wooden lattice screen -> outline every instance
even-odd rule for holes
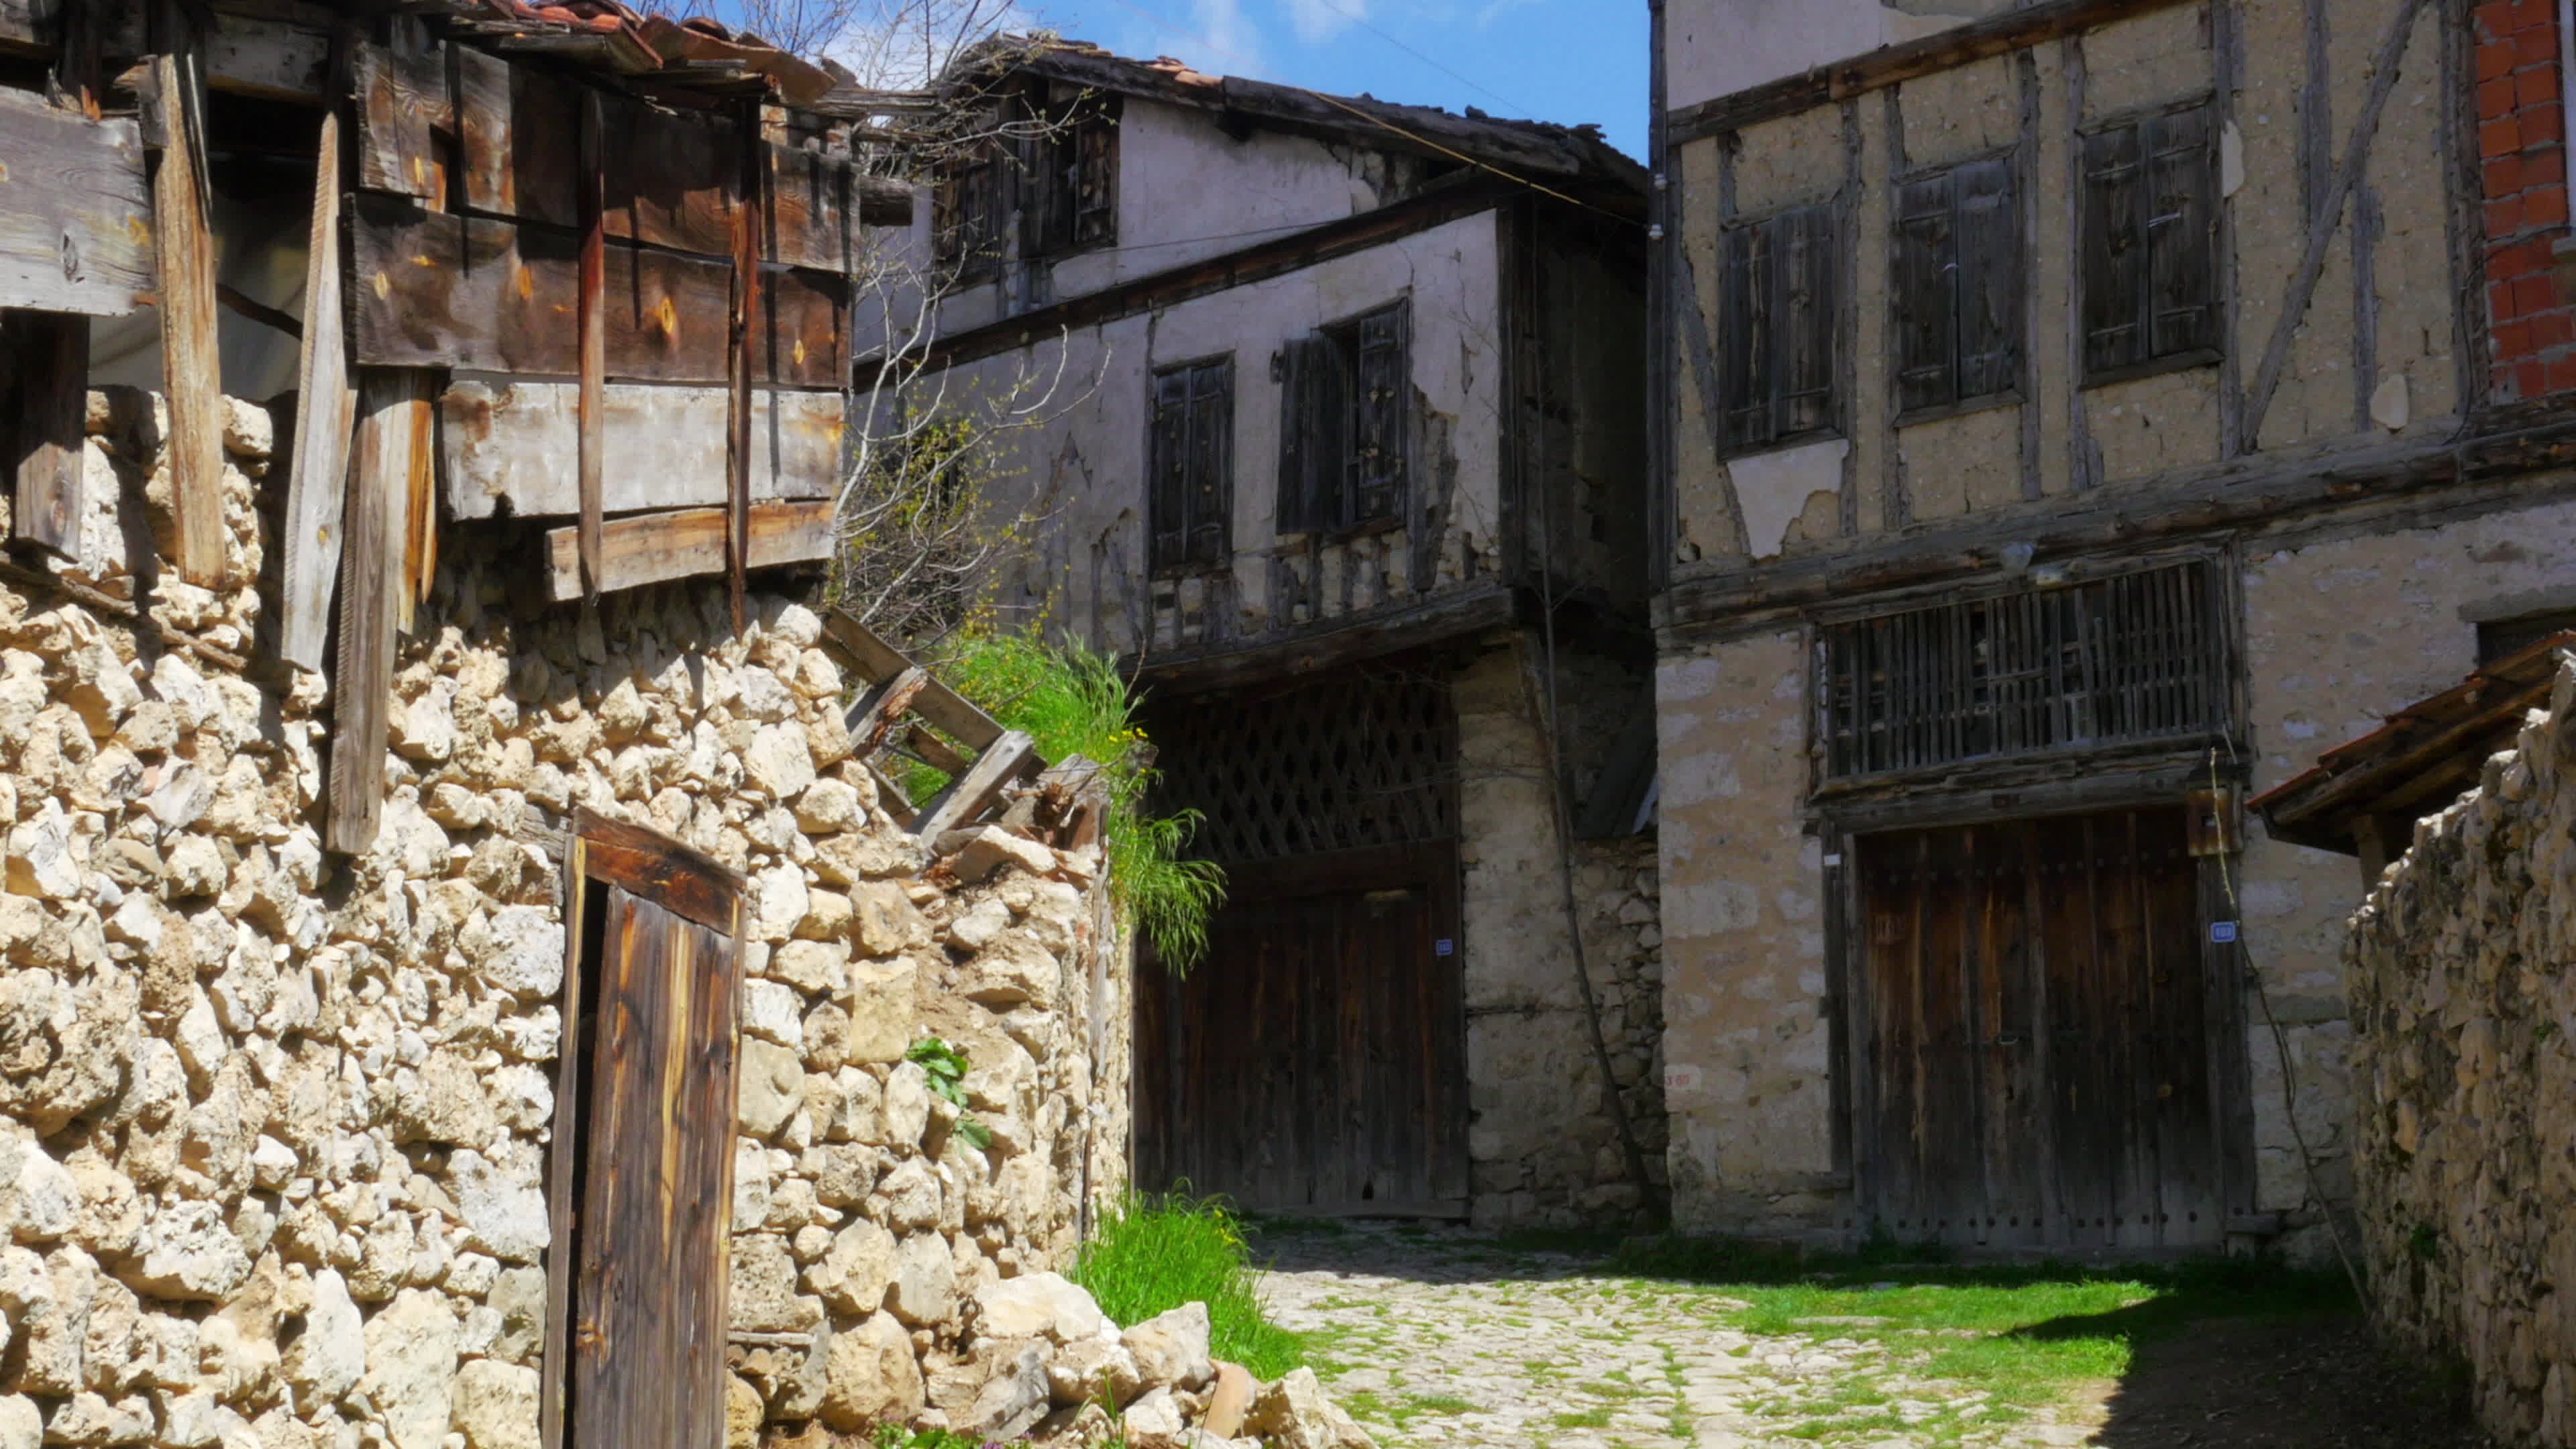
[[[1440,678],[1390,671],[1340,676],[1287,693],[1186,703],[1160,713],[1153,730],[1163,748],[1158,803],[1164,808],[1197,808],[1205,817],[1190,852],[1231,865],[1351,850],[1447,840],[1455,834],[1455,724],[1447,686]]]
[[[1828,626],[1820,638],[1827,773],[1844,778],[2061,749],[2205,736],[2226,729],[2229,705],[2226,640],[2211,567],[2202,560],[2079,584],[1945,604]]]

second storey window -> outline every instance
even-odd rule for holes
[[[2086,380],[2103,382],[2165,361],[2213,359],[2219,346],[2216,268],[2217,181],[2210,111],[2204,105],[2084,136],[2082,289]]]
[[[1028,185],[1022,207],[1022,250],[1024,256],[1039,257],[1114,245],[1116,238],[1114,202],[1117,166],[1117,116],[1115,98],[1089,100],[1056,110],[1043,131],[1025,142]]]
[[[1233,364],[1230,357],[1170,366],[1154,372],[1150,439],[1148,510],[1151,568],[1157,573],[1223,566],[1231,554]]]
[[[1724,431],[1730,448],[1750,449],[1835,428],[1836,329],[1839,261],[1832,207],[1815,204],[1735,227],[1724,234],[1720,348],[1724,356]]]
[[[1016,223],[1019,256],[1024,261],[1115,245],[1118,111],[1115,98],[1085,97],[1069,104],[1048,106],[1036,94],[1005,97],[975,127],[980,134],[939,164],[933,198],[935,246],[939,261],[969,280],[992,274],[1008,259],[1007,242]]]
[[[1290,342],[1281,355],[1283,390],[1282,453],[1276,527],[1281,532],[1334,532],[1402,518],[1406,500],[1411,385],[1409,363],[1409,303],[1397,302]]]
[[[1931,412],[2009,396],[2020,386],[2023,270],[2016,180],[2010,159],[1999,157],[1965,164],[1903,184],[1898,191],[1895,301],[1901,413]]]

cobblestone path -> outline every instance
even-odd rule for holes
[[[1355,1224],[1264,1236],[1259,1250],[1274,1263],[1264,1282],[1274,1319],[1309,1336],[1310,1360],[1340,1402],[1388,1449],[1507,1446],[1511,1449],[1733,1449],[1754,1445],[1967,1446],[2077,1445],[2089,1437],[2082,1423],[2052,1423],[2049,1413],[2008,1427],[1975,1425],[1975,1398],[1909,1379],[1875,1346],[1836,1337],[1830,1322],[1815,1322],[1813,1335],[1758,1337],[1729,1326],[1746,1305],[1709,1289],[1615,1275],[1591,1260],[1558,1254],[1511,1252],[1466,1231]]]

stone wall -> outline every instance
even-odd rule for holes
[[[804,605],[756,593],[754,626],[733,634],[720,581],[640,590],[528,618],[508,610],[501,536],[448,531],[435,590],[400,643],[381,836],[361,857],[326,856],[317,830],[330,705],[322,679],[251,665],[273,562],[275,422],[259,407],[230,403],[225,484],[232,586],[212,592],[161,574],[151,540],[171,535],[156,402],[132,393],[93,395],[83,560],[0,576],[0,826],[8,831],[0,973],[0,1449],[59,1444],[526,1449],[535,1444],[549,1224],[544,1191],[565,963],[560,826],[576,806],[664,831],[747,877],[732,1284],[734,1441],[768,1423],[847,1431],[883,1415],[984,1428],[1034,1421],[1057,1397],[1118,1380],[1115,1355],[1057,1385],[997,1328],[1014,1290],[1067,1260],[1091,1201],[1124,1187],[1129,978],[1097,881],[1097,855],[989,830],[933,860],[888,818],[838,719],[845,682]],[[966,1048],[968,1107],[992,1132],[975,1150],[905,1049],[932,1034]],[[1182,1335],[1168,1380],[1205,1384]]]
[[[1459,675],[1453,692],[1458,712],[1470,1158],[1473,1220],[1481,1226],[1626,1225],[1646,1203],[1628,1168],[1604,1098],[1568,933],[1546,748],[1534,718],[1518,647],[1506,642],[1485,652]],[[1590,976],[1623,1105],[1660,1193],[1664,1134],[1660,1063],[1662,1027],[1661,956],[1653,837],[1576,843],[1575,892]],[[1590,737],[1617,731],[1589,718],[1577,723]]]
[[[2576,1158],[2567,1149],[2569,1121],[2576,1120],[2576,773],[2576,658],[2564,658],[2546,712],[2534,712],[2513,748],[2489,759],[2474,793],[2418,826],[2411,850],[2389,869],[2353,920],[2344,955],[2354,1020],[2354,1139],[2360,1230],[2375,1316],[2410,1347],[2469,1367],[2479,1415],[2490,1430],[2512,1441],[2562,1446],[2576,1439]]]

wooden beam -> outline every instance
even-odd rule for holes
[[[583,599],[595,601],[602,587],[603,478],[605,362],[605,212],[602,119],[598,95],[584,88],[579,111],[579,157],[574,184],[578,195],[579,229],[577,328],[579,345],[576,454],[578,504],[577,545]]]
[[[217,250],[209,219],[209,191],[205,171],[202,50],[175,9],[169,27],[172,51],[152,59],[145,133],[161,147],[153,176],[154,224],[166,403],[171,424],[167,446],[177,530],[175,565],[184,580],[204,587],[219,587],[226,577],[228,540],[222,511],[224,410],[218,337]]]
[[[902,747],[929,766],[953,777],[964,771],[971,761],[923,725],[915,724],[906,729]]]
[[[838,653],[867,683],[878,684],[895,679],[914,666],[909,658],[844,609],[836,608],[824,612],[824,647]],[[977,751],[990,749],[1003,732],[999,723],[932,675],[913,699],[909,708],[948,736]],[[854,725],[861,719],[855,708],[849,718]]]
[[[14,384],[14,414],[6,431],[12,487],[11,540],[66,558],[77,557],[85,461],[86,403],[90,350],[89,318],[75,315],[19,311],[0,314],[0,358],[5,358]]]
[[[579,374],[577,232],[422,211],[399,198],[360,192],[352,209],[353,352],[360,365],[410,366],[571,377]],[[605,374],[612,379],[728,384],[726,340],[732,280],[731,261],[614,245],[606,251]],[[844,276],[782,267],[765,272],[762,289],[769,301],[752,320],[752,352],[759,381],[799,387],[841,387],[845,373],[844,318],[850,286]]]
[[[748,625],[747,582],[750,497],[752,376],[756,361],[750,353],[753,321],[761,309],[761,226],[757,223],[763,209],[758,161],[758,106],[748,105],[739,124],[744,134],[743,193],[736,197],[731,216],[732,279],[727,343],[729,372],[726,549],[729,599],[733,629],[740,634]]]
[[[931,675],[919,666],[909,666],[876,682],[862,698],[852,705],[845,719],[853,752],[864,755],[882,747],[892,729],[931,681]]]
[[[2038,3],[1970,23],[1911,42],[1879,48],[1860,57],[1820,67],[1670,111],[1665,119],[1667,146],[1678,146],[1972,63],[2076,35],[2108,23],[2168,8],[2188,0],[2044,0]]]
[[[697,508],[611,519],[603,529],[601,591],[609,592],[677,579],[726,572],[726,508]],[[747,566],[756,569],[819,562],[830,557],[834,543],[834,509],[830,502],[767,502],[750,510]],[[561,602],[582,597],[576,528],[556,528],[546,534],[549,600]]]
[[[147,300],[154,287],[150,190],[145,181],[144,149],[136,123],[126,120],[92,121],[23,92],[0,88],[0,155],[8,159],[0,174],[0,306],[99,316],[124,316]]]
[[[935,841],[939,835],[975,820],[1012,782],[1032,776],[1045,767],[1030,735],[1008,729],[943,790],[924,806],[911,827],[918,838]]]
[[[410,372],[371,369],[361,374],[342,531],[345,586],[340,592],[338,642],[332,694],[334,712],[325,829],[325,845],[344,854],[364,853],[375,840],[381,816],[393,677],[400,557],[414,441],[413,408],[427,403],[428,380]]]
[[[1403,607],[1371,611],[1258,638],[1128,660],[1139,682],[1166,696],[1238,686],[1316,672],[1472,634],[1511,623],[1518,616],[1519,604],[1513,589],[1497,582],[1451,590]]]
[[[281,578],[280,655],[287,662],[314,673],[323,668],[330,629],[330,611],[344,537],[349,443],[356,405],[343,334],[340,251],[341,121],[337,112],[326,112],[320,124],[316,183],[308,243],[305,319],[299,354],[299,395],[288,475]]]
[[[729,933],[733,928],[735,905],[749,889],[745,877],[705,854],[651,830],[600,815],[580,806],[573,815],[572,833],[582,844],[582,867],[591,878],[613,884],[699,924]]]
[[[440,400],[446,510],[455,518],[573,516],[582,508],[577,479],[579,388],[571,383],[468,379],[451,384]],[[691,506],[719,506],[726,501],[727,390],[721,388],[609,383],[603,388],[601,422],[602,506],[611,514]],[[763,389],[752,393],[751,490],[753,500],[824,498],[836,492],[844,428],[844,404],[839,392]]]
[[[436,372],[416,368],[404,372],[412,387],[402,405],[403,420],[410,430],[399,500],[401,519],[401,569],[397,584],[395,616],[397,630],[406,636],[414,632],[417,607],[427,600],[433,587],[439,546],[435,433]]]
[[[2403,0],[2377,51],[2371,84],[2357,115],[2332,182],[2309,221],[2306,248],[2279,313],[2255,377],[2244,400],[2239,446],[2246,451],[2258,449],[2261,429],[2298,332],[2302,328],[2348,202],[2366,169],[2385,105],[2396,84],[2423,0]]]

